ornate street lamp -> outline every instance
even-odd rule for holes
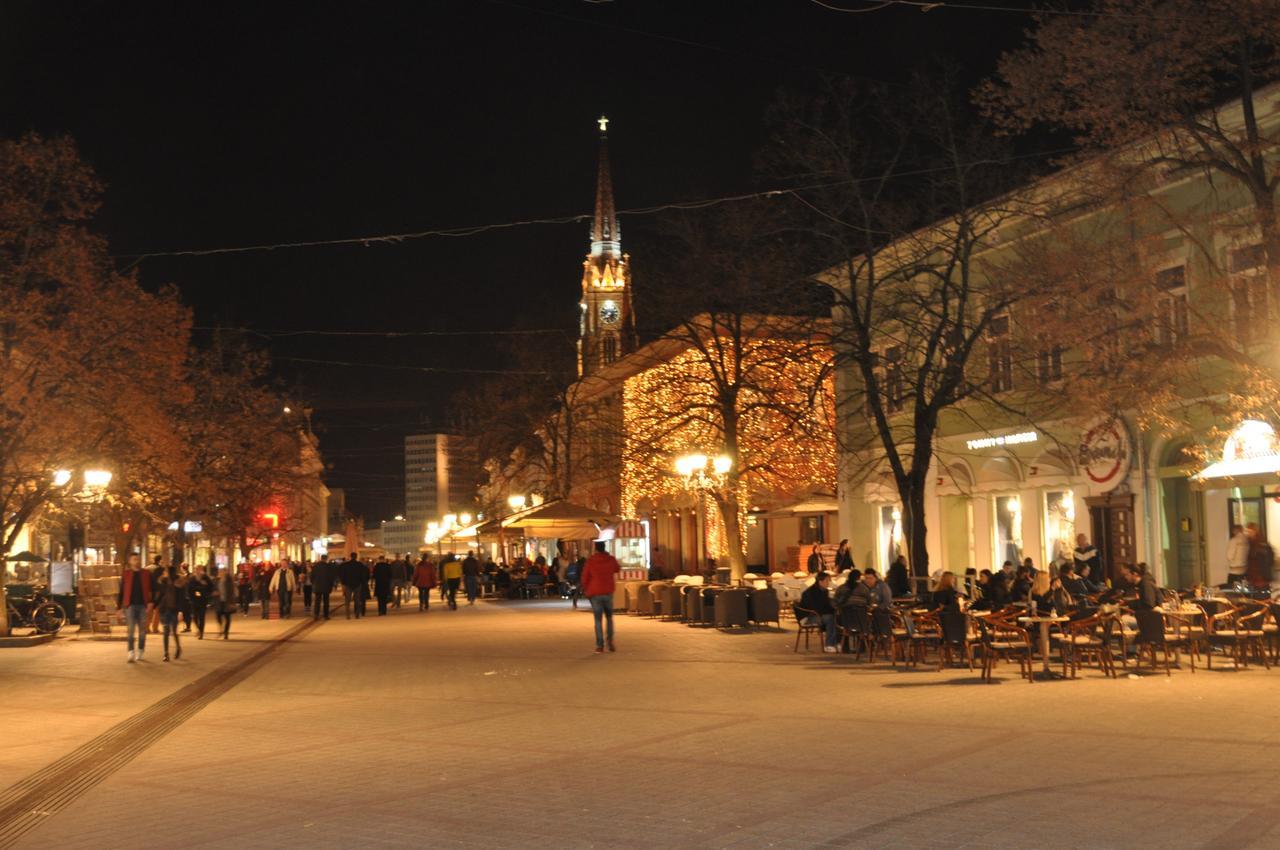
[[[675,461],[675,469],[686,489],[695,493],[715,491],[725,488],[733,464],[732,457],[723,453],[711,458],[702,453],[691,453],[678,457]]]

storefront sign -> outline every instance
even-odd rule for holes
[[[1127,430],[1123,422],[1115,417],[1105,416],[1093,420],[1084,431],[1079,450],[1079,463],[1090,481],[1100,490],[1107,491],[1118,485],[1128,473],[1130,464],[1130,444]]]
[[[1028,431],[1005,435],[968,440],[965,444],[970,451],[995,447],[1030,443],[1038,441],[1038,433],[1034,431]]]

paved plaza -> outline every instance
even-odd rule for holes
[[[143,664],[125,664],[123,643],[65,639],[48,646],[0,651],[5,746],[0,747],[0,847],[70,850],[125,847],[244,848],[523,847],[1280,848],[1279,724],[1280,671],[1205,671],[1105,680],[1091,670],[1079,681],[1027,683],[1007,664],[989,686],[967,670],[905,670],[792,650],[793,630],[731,633],[621,615],[617,654],[594,655],[589,614],[558,602],[484,602],[452,612],[436,604],[426,616],[407,606],[387,617],[320,624],[239,618],[233,641],[184,641],[184,659],[164,665],[156,636]],[[14,801],[50,800],[41,812],[15,812]]]

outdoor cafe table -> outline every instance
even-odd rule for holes
[[[1050,625],[1068,621],[1070,617],[1062,616],[1021,616],[1017,618],[1018,622],[1028,624],[1039,623],[1039,647],[1043,665],[1041,678],[1055,678],[1056,674],[1050,669],[1049,663],[1050,641]]]

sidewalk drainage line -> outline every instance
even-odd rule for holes
[[[83,794],[116,772],[191,717],[253,673],[277,650],[320,625],[322,620],[309,620],[298,624],[275,640],[247,656],[208,673],[119,723],[0,794],[0,850],[10,847],[24,834],[67,806]]]

